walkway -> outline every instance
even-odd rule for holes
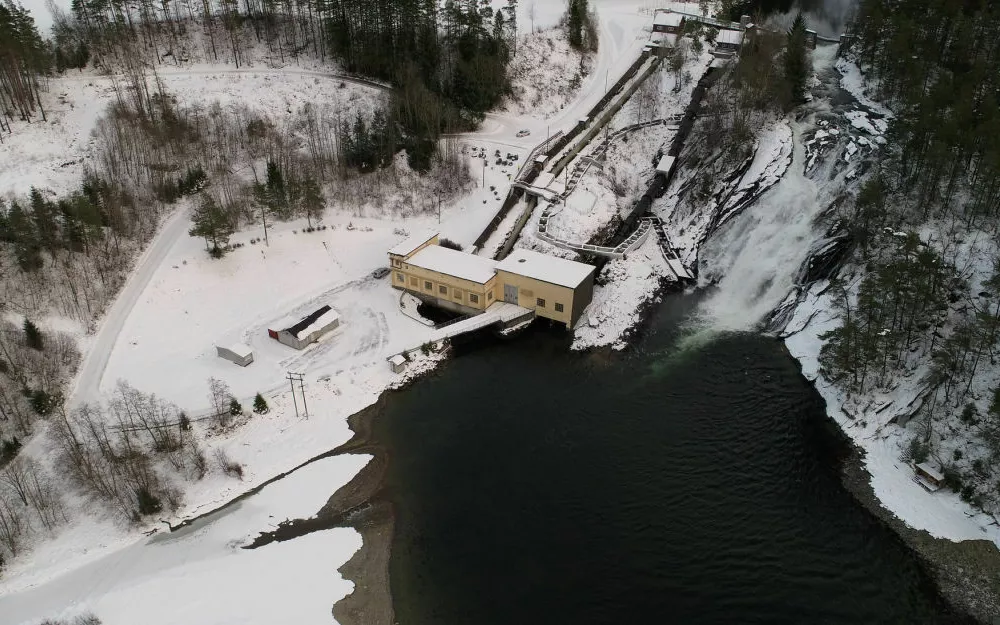
[[[556,205],[565,201],[591,166],[601,167],[606,151],[614,141],[632,132],[653,126],[674,124],[681,119],[682,115],[672,115],[670,117],[633,124],[620,129],[607,137],[588,155],[580,157],[574,166],[564,189],[560,192],[550,189],[539,189],[533,186],[527,189],[546,201],[537,229],[537,234],[540,239],[563,249],[617,259],[636,249],[644,243],[655,223],[650,219],[640,220],[637,229],[615,247],[599,246],[587,243],[570,241],[552,236],[547,231],[548,219],[558,212],[553,210]]]
[[[684,16],[686,20],[697,21],[715,27],[731,30],[744,30],[743,26],[738,22],[725,21],[710,17],[697,13],[692,13],[670,9],[659,9],[655,12],[669,12],[676,13]]]
[[[468,333],[485,328],[494,324],[509,326],[534,317],[534,311],[508,302],[499,301],[493,303],[483,313],[461,319],[449,325],[442,327],[423,343],[413,346],[402,351],[402,353],[413,352],[420,349],[423,345],[447,340],[459,335]]]
[[[688,270],[680,259],[675,249],[670,242],[663,226],[662,220],[658,217],[646,218],[652,222],[657,235],[659,247],[666,263],[679,282],[692,282],[696,279]]]

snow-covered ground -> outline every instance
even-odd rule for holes
[[[49,79],[49,89],[41,95],[49,121],[13,122],[13,131],[0,146],[0,195],[26,195],[32,186],[59,194],[79,187],[86,162],[94,156],[96,145],[92,132],[114,98],[111,80],[94,70],[74,71]],[[229,66],[194,65],[181,68],[165,66],[158,69],[158,74],[169,93],[177,97],[179,104],[205,107],[217,101],[223,107],[242,105],[257,113],[265,113],[279,125],[306,104],[326,106],[352,116],[358,111],[368,112],[385,96],[381,90],[340,78],[329,72],[292,68],[278,70],[258,69],[239,69]]]
[[[525,35],[518,40],[516,52],[509,69],[512,94],[503,107],[504,112],[517,115],[528,115],[544,119],[548,119],[571,103],[578,93],[593,64],[593,55],[577,53],[570,48],[565,28],[558,27]]]
[[[332,604],[352,591],[354,584],[342,578],[337,571],[361,545],[360,535],[351,528],[334,528],[251,550],[242,549],[260,533],[273,530],[281,520],[313,517],[339,487],[347,483],[367,463],[371,456],[345,455],[319,460],[262,489],[259,493],[176,532],[139,540],[92,559],[86,564],[42,586],[43,576],[17,578],[4,585],[8,595],[0,597],[0,613],[4,624],[33,623],[52,617],[70,618],[87,611],[98,616],[105,625],[131,625],[138,623],[173,625],[177,623],[267,625],[276,623],[329,624]],[[105,543],[111,538],[102,532],[92,539]],[[94,527],[95,534],[106,528]]]
[[[602,270],[600,278],[606,284],[595,287],[594,296],[585,316],[574,330],[573,349],[586,349],[592,347],[609,345],[614,349],[623,349],[626,345],[629,332],[641,319],[641,312],[645,305],[654,298],[665,277],[673,277],[660,250],[655,236],[650,236],[643,245],[623,259],[610,261]]]

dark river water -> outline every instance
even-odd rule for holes
[[[862,508],[840,484],[838,464],[846,452],[819,398],[775,340],[746,333],[688,339],[681,328],[697,301],[692,296],[669,296],[629,352],[612,356],[570,354],[565,336],[541,328],[512,340],[492,340],[462,349],[438,373],[391,397],[374,428],[389,451],[388,491],[398,513],[391,562],[391,583],[398,623],[473,625],[535,623],[896,623],[956,623],[916,559],[893,533]]]

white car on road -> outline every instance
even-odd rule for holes
[[[516,134],[517,137],[525,137],[529,135],[530,135],[530,131],[526,129],[519,130]]]

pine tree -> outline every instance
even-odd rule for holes
[[[243,409],[241,404],[235,397],[231,397],[229,404],[229,412],[231,416],[235,417],[239,416],[243,414]]]
[[[787,41],[784,56],[784,72],[790,95],[791,103],[796,104],[804,100],[809,72],[809,57],[806,44],[806,26],[803,16],[799,12],[787,34]]]
[[[189,235],[203,237],[206,241],[206,247],[212,256],[220,257],[225,253],[228,241],[234,231],[231,221],[211,195],[204,193],[193,217],[193,226],[189,231]]]
[[[567,21],[568,39],[571,46],[576,49],[581,49],[583,44],[583,24],[586,13],[586,0],[569,0]]]
[[[27,345],[31,348],[39,351],[43,350],[44,345],[44,341],[42,333],[38,327],[33,322],[26,318],[24,319],[23,328]]]
[[[33,221],[27,213],[17,202],[13,200],[6,215],[4,231],[0,232],[1,237],[13,243],[15,254],[19,267],[24,271],[29,272],[36,271],[42,267],[43,261],[41,254],[41,245],[38,234]]]
[[[257,414],[265,414],[269,412],[269,407],[264,397],[258,392],[255,397],[253,407],[253,411]]]

